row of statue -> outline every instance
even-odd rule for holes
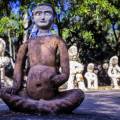
[[[12,110],[17,112],[30,113],[70,113],[83,102],[85,96],[83,91],[81,89],[86,89],[84,84],[84,80],[82,74],[83,69],[84,69],[83,65],[76,61],[77,48],[73,45],[71,52],[68,53],[67,47],[64,40],[60,36],[52,34],[50,30],[54,20],[55,14],[54,10],[50,4],[39,4],[33,9],[32,14],[33,22],[33,26],[37,26],[37,31],[35,32],[35,36],[31,35],[31,36],[28,40],[24,40],[18,51],[17,56],[15,63],[13,76],[13,80],[6,79],[5,72],[5,66],[11,62],[11,59],[5,56],[4,57],[5,47],[5,43],[3,39],[0,39],[0,81],[0,97],[8,106]],[[94,87],[96,90],[98,87],[98,83],[97,76],[94,72],[94,64],[89,64],[87,68],[87,72],[85,73],[85,77],[88,81],[88,88]],[[118,73],[119,71],[118,61],[118,57],[113,57],[110,63],[111,63],[108,74],[109,73],[113,81],[114,87],[116,87],[118,78],[120,78]],[[25,77],[24,72],[24,67],[25,57],[27,57],[29,62],[29,68],[28,73]],[[71,90],[60,91],[59,88],[62,85],[68,81],[68,89]],[[73,81],[75,76],[78,83],[80,89],[75,89],[74,90]],[[26,85],[24,85],[24,78],[26,78]],[[7,82],[9,84],[6,84],[6,80]],[[112,61],[114,61],[115,65]]]
[[[71,46],[69,50],[69,58],[71,59],[70,62],[70,76],[68,80],[67,87],[67,89],[70,89],[79,88],[85,91],[87,91],[87,89],[98,89],[98,79],[97,72],[95,72],[95,65],[93,63],[89,63],[87,67],[87,71],[83,76],[84,66],[83,64],[76,61],[77,54],[78,54],[76,46]],[[118,65],[118,57],[116,56],[114,56],[110,58],[109,66],[107,63],[104,63],[103,66],[104,70],[106,70],[106,74],[111,78],[111,82],[113,87],[113,89],[119,89],[119,85],[118,84],[120,77],[120,67]],[[5,42],[1,37],[0,39],[0,63],[1,81],[2,85],[7,87],[8,86],[12,86],[12,80],[6,76],[5,75],[5,66],[9,64],[11,62],[9,57],[4,56],[6,46]],[[85,78],[87,81],[87,88],[86,87],[84,80]],[[108,79],[110,78],[105,78]]]
[[[83,64],[76,61],[77,53],[77,47],[75,46],[71,46],[69,50],[69,55],[71,59],[70,62],[70,75],[69,79],[67,83],[67,89],[79,88],[83,90],[84,91],[86,91],[92,89],[96,89],[97,91],[98,87],[99,78],[98,76],[101,75],[100,78],[104,73],[104,79],[103,77],[101,78],[103,82],[108,81],[110,82],[113,89],[120,89],[119,85],[120,77],[120,66],[118,65],[118,61],[119,61],[117,56],[114,56],[110,58],[109,65],[108,63],[104,63],[102,67],[104,69],[97,70],[96,72],[95,68],[95,64],[94,63],[90,63],[87,65],[87,69],[83,75],[84,67],[84,65]],[[87,85],[85,85],[85,84],[85,79],[87,83]]]

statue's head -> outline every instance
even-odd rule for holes
[[[102,66],[104,70],[107,70],[109,66],[108,63],[104,63]]]
[[[110,64],[114,66],[114,65],[118,65],[118,56],[114,56],[110,58]]]
[[[87,67],[87,71],[91,72],[95,71],[94,70],[95,65],[93,63],[89,63]]]
[[[49,29],[51,26],[53,22],[54,18],[54,14],[55,14],[54,10],[50,4],[40,4],[38,5],[34,8],[32,12],[33,14],[33,20],[37,26],[38,28],[45,29]]]
[[[70,59],[76,58],[78,53],[77,51],[77,47],[74,45],[70,47],[69,50],[69,55]]]
[[[5,42],[1,37],[0,40],[0,55],[4,55],[5,50],[6,46]]]
[[[78,64],[76,65],[78,66],[74,66],[77,68],[75,68],[77,73],[82,73],[84,69],[84,65],[80,63]]]

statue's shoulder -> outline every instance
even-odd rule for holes
[[[51,38],[57,41],[61,40],[61,37],[57,35],[50,35]]]
[[[27,48],[28,44],[28,41],[25,42],[21,44],[19,49]]]
[[[52,36],[58,43],[62,43],[60,42],[65,43],[65,40],[60,36],[56,35],[52,35]]]

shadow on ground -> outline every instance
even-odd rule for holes
[[[66,114],[68,115],[64,114],[58,115],[33,115],[18,113],[11,112],[7,112],[3,111],[5,112],[0,113],[0,120],[118,120],[114,118],[116,117],[113,117],[101,114],[91,114],[87,113],[83,114],[82,113],[78,114],[79,113],[68,114],[70,115]]]

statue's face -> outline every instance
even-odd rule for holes
[[[70,57],[71,56],[76,56],[77,54],[77,47],[75,46],[71,46],[69,50]]]
[[[104,63],[102,67],[104,68],[102,69],[106,69],[105,70],[109,68],[107,67],[109,67],[107,63]]]
[[[94,65],[88,64],[87,69],[87,71],[92,72],[94,71]]]
[[[112,63],[113,65],[117,65],[118,63],[118,59],[114,58],[113,57]]]
[[[38,7],[34,9],[33,14],[33,18],[36,25],[40,28],[45,29],[49,29],[53,21],[54,17],[53,9],[49,6],[45,5],[41,5],[43,6],[38,6]]]

